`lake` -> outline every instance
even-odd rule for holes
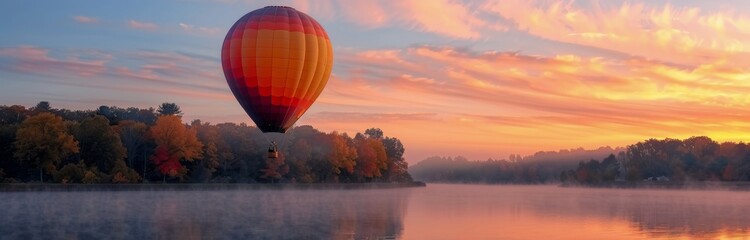
[[[599,239],[750,238],[750,192],[733,191],[563,188],[556,186],[468,185],[429,184],[427,187],[387,189],[353,189],[341,190],[309,189],[283,190],[271,189],[237,190],[156,191],[23,192],[0,192],[0,239]]]

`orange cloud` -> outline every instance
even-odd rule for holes
[[[403,1],[399,3],[404,4],[403,9],[408,9],[409,13],[404,14],[413,22],[418,24],[420,29],[428,32],[432,32],[451,37],[467,39],[478,39],[481,35],[478,29],[486,24],[485,21],[477,17],[468,10],[465,5],[460,2],[447,0],[436,0],[434,1]]]
[[[706,12],[696,7],[674,7],[669,4],[659,7],[650,6],[643,3],[624,2],[618,6],[604,6],[597,2],[588,4],[569,1],[522,1],[489,1],[483,6],[484,10],[494,13],[515,23],[515,28],[551,40],[584,45],[621,52],[631,55],[674,62],[695,64],[720,59],[744,60],[743,64],[747,62],[750,49],[750,16],[729,12]]]
[[[537,150],[579,147],[595,148],[604,145],[623,145],[651,137],[671,137],[684,138],[696,135],[707,135],[722,140],[748,140],[750,125],[745,120],[750,118],[749,99],[746,94],[750,72],[722,61],[686,66],[640,58],[614,59],[564,54],[553,56],[539,56],[505,52],[476,52],[449,47],[420,46],[411,48],[361,51],[345,50],[337,51],[337,73],[303,122],[327,129],[356,132],[371,127],[380,127],[409,143],[413,156],[425,156],[458,147],[469,156],[480,159],[490,156],[504,157],[511,153],[531,153]],[[353,121],[357,116],[366,116],[377,121]],[[340,114],[318,114],[323,108]],[[389,114],[395,114],[400,118],[388,118]]]

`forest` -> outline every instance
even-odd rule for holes
[[[488,159],[484,161],[471,161],[462,156],[452,157],[444,157],[436,156],[425,159],[410,167],[409,171],[416,180],[430,182],[463,183],[490,183],[513,184],[527,184],[557,182],[560,176],[560,172],[575,168],[581,160],[603,158],[611,154],[623,150],[623,148],[602,147],[594,150],[586,150],[582,148],[572,149],[564,149],[557,151],[540,151],[532,155],[524,156],[512,154],[506,159]]]
[[[404,156],[405,148],[399,139],[385,136],[379,128],[371,128],[352,137],[344,133],[320,131],[310,126],[299,126],[289,130],[280,146],[280,157],[273,159],[267,157],[269,141],[256,127],[245,124],[225,123],[215,124],[194,120],[188,124],[183,122],[180,107],[174,103],[163,103],[157,108],[121,108],[113,106],[102,106],[95,110],[53,109],[49,102],[41,102],[30,108],[18,105],[0,106],[0,182],[9,183],[23,182],[50,183],[139,183],[143,182],[198,183],[351,183],[374,182],[412,182]]]
[[[564,182],[587,184],[593,184],[616,181],[675,181],[679,182],[690,181],[750,181],[750,146],[742,142],[727,142],[719,143],[706,136],[697,136],[682,140],[669,138],[665,139],[649,139],[629,146],[623,151],[608,156],[600,161],[594,159],[580,162],[577,168],[565,171],[560,174],[560,180]]]
[[[415,180],[430,182],[474,183],[517,183],[528,184],[558,182],[589,185],[612,182],[635,182],[648,181],[677,182],[700,181],[750,181],[750,146],[742,142],[717,142],[706,136],[697,136],[682,140],[669,138],[665,139],[649,139],[621,148],[604,147],[594,150],[575,149],[545,152],[539,152],[533,155],[523,157],[515,154],[506,159],[489,159],[485,161],[470,161],[463,157],[431,157],[414,165],[409,169]]]

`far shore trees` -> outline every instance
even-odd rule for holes
[[[744,143],[729,142],[719,143],[705,136],[698,136],[682,140],[669,138],[665,139],[650,139],[628,146],[626,150],[617,155],[611,155],[601,161],[592,159],[587,162],[581,162],[577,169],[562,172],[560,176],[561,181],[586,184],[597,184],[615,181],[619,179],[623,181],[668,181],[672,182],[699,181],[750,181],[750,147]]]

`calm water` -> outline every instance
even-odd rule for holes
[[[280,239],[616,239],[693,238],[704,239],[727,238],[750,238],[750,192],[665,190],[630,190],[563,188],[552,186],[503,186],[430,184],[425,188],[366,190],[254,190],[230,191],[39,192],[0,193],[0,239]]]

